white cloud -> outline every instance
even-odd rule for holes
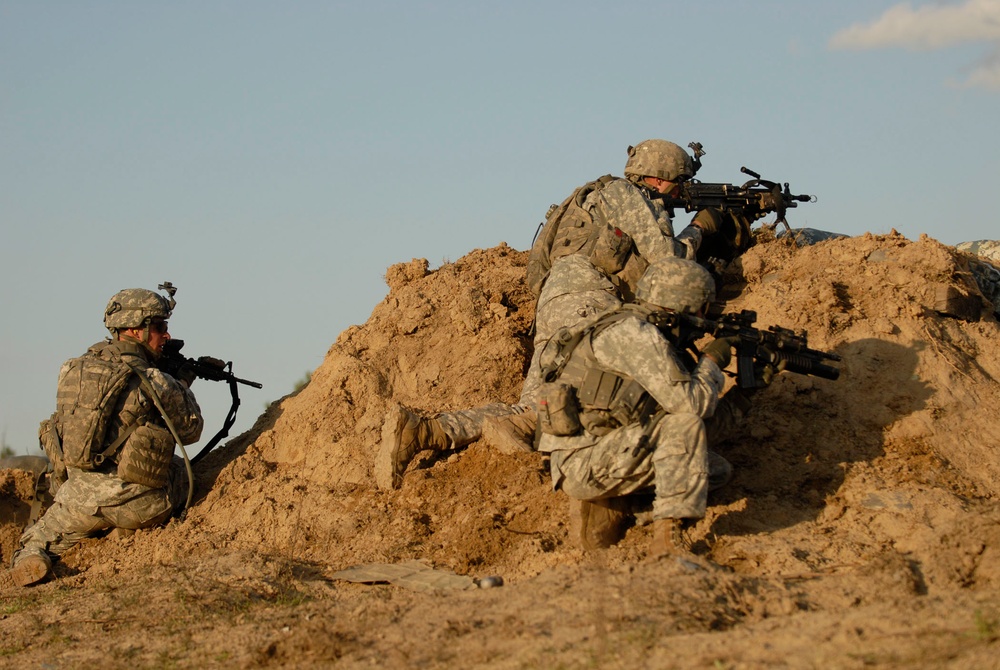
[[[962,5],[929,5],[914,9],[908,2],[891,7],[879,18],[869,24],[857,23],[835,34],[828,45],[834,49],[864,50],[885,47],[902,47],[921,50],[935,49],[964,43],[984,41],[992,42],[1000,41],[1000,0],[968,0]]]
[[[969,43],[984,42],[994,45],[995,49],[990,56],[972,67],[966,79],[959,86],[1000,90],[1000,0],[968,0],[960,4],[947,4],[937,3],[913,8],[910,3],[902,3],[889,8],[880,17],[869,23],[856,23],[832,36],[828,45],[833,50],[863,50],[890,47],[898,47],[916,50],[931,50]]]

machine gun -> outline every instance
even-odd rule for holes
[[[799,202],[816,202],[816,196],[804,194],[796,195],[791,193],[788,182],[782,184],[764,179],[757,173],[744,166],[739,171],[753,178],[740,186],[726,183],[706,183],[693,179],[681,183],[679,195],[675,197],[667,195],[662,199],[666,208],[682,208],[687,212],[694,212],[707,208],[714,208],[744,216],[748,221],[753,222],[771,212],[776,212],[776,219],[772,226],[782,223],[789,230],[786,215],[787,209],[797,207]],[[688,145],[693,151],[695,172],[701,167],[701,157],[706,153],[700,143],[693,142]]]
[[[699,249],[699,262],[713,257],[729,260],[745,251],[752,243],[751,224],[771,212],[776,214],[775,222],[766,225],[772,230],[782,223],[786,231],[792,232],[785,216],[788,209],[797,207],[799,202],[816,202],[816,196],[804,194],[797,195],[792,193],[787,182],[783,184],[763,179],[760,174],[742,166],[741,172],[753,178],[741,185],[726,183],[707,183],[694,179],[680,183],[677,195],[665,194],[660,198],[667,209],[672,210],[678,208],[688,212],[696,212],[705,209],[717,209],[726,214],[719,236],[710,236],[703,241],[703,249]],[[688,145],[694,152],[693,164],[695,174],[701,168],[701,157],[706,153],[700,143],[694,141]]]
[[[690,342],[702,335],[709,334],[716,338],[727,337],[736,337],[737,383],[743,389],[759,388],[757,368],[769,365],[775,369],[832,380],[837,380],[841,371],[823,361],[841,361],[840,355],[809,348],[805,331],[797,335],[792,330],[772,325],[766,332],[753,327],[757,317],[756,312],[749,310],[721,315],[717,320],[709,319],[667,310],[652,313],[649,320],[663,332],[680,342]]]
[[[192,465],[210,452],[223,438],[228,436],[230,429],[235,422],[240,402],[237,385],[241,384],[259,389],[263,387],[260,383],[236,377],[232,372],[232,363],[206,356],[195,359],[185,357],[180,351],[184,345],[184,341],[180,339],[171,339],[165,343],[157,366],[165,372],[174,376],[185,374],[181,371],[189,371],[199,378],[214,381],[224,381],[228,383],[232,399],[232,405],[221,429],[191,461]]]

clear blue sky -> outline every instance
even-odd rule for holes
[[[160,2],[0,1],[0,432],[17,451],[35,453],[37,423],[52,411],[58,366],[105,336],[100,316],[109,297],[119,289],[172,281],[179,288],[171,332],[187,342],[185,353],[233,359],[237,374],[264,383],[264,390],[244,389],[238,432],[320,363],[341,330],[364,322],[387,291],[382,276],[390,264],[426,257],[433,266],[502,241],[524,250],[548,206],[588,179],[623,170],[626,146],[651,137],[705,144],[703,180],[742,182],[741,164],[819,199],[791,212],[791,224],[856,234],[896,229],[913,240],[923,232],[946,243],[998,237],[996,193],[1000,179],[1000,0],[900,3],[877,0],[716,2],[379,1],[351,2],[174,1]],[[194,388],[207,414],[206,438],[215,432],[229,404],[225,386],[199,380]]]

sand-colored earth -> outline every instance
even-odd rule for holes
[[[516,399],[531,347],[532,298],[522,282],[527,253],[499,245],[430,271],[424,259],[392,266],[385,275],[390,291],[365,324],[341,333],[306,388],[273,404],[248,431],[199,463],[197,496],[185,519],[158,529],[85,541],[65,556],[51,582],[0,594],[0,667],[100,667],[739,668],[1000,667],[1000,457],[1000,329],[988,303],[965,320],[936,312],[943,288],[978,301],[966,254],[927,238],[914,241],[892,234],[833,240],[798,249],[783,241],[761,241],[727,272],[729,310],[755,309],[760,323],[808,330],[811,346],[842,356],[838,381],[784,374],[757,396],[743,436],[722,450],[737,468],[733,482],[710,499],[708,515],[690,531],[699,561],[644,561],[650,529],[637,525],[612,549],[585,555],[569,540],[568,500],[552,488],[541,454],[504,454],[483,440],[455,453],[427,454],[414,464],[399,491],[376,490],[371,473],[383,416],[393,400],[430,412]],[[404,584],[356,584],[334,576],[350,566],[416,561],[446,576],[503,576],[503,587],[419,590]],[[0,561],[8,563],[28,511],[32,477],[23,471],[0,471]]]

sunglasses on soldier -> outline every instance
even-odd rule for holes
[[[149,327],[152,332],[155,332],[160,334],[164,334],[168,332],[168,323],[163,320],[153,320],[149,322]]]

